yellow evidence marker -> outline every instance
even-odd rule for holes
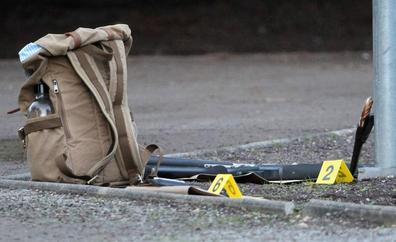
[[[317,179],[316,184],[324,184],[345,183],[350,183],[354,180],[353,176],[344,161],[345,160],[328,160],[323,162],[320,172]]]
[[[218,174],[215,178],[210,187],[208,190],[210,192],[219,195],[224,188],[227,194],[230,198],[242,198],[242,193],[241,193],[237,184],[232,174]]]

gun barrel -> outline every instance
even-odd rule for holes
[[[190,166],[192,167],[184,166],[160,166],[160,167],[158,171],[158,176],[164,178],[170,178],[174,179],[181,178],[188,178],[198,174],[214,174],[212,175],[221,174],[227,174],[229,173],[225,167],[221,166],[216,166],[208,168],[200,167],[196,167]],[[149,170],[150,170],[154,168],[155,167],[149,165],[145,167]]]
[[[316,179],[320,171],[321,164],[307,164],[285,165],[267,165],[245,164],[236,164],[226,161],[222,162],[206,160],[193,160],[176,158],[166,157],[161,163],[158,173],[159,177],[170,178],[187,178],[199,174],[210,174],[214,175],[219,174],[232,174],[236,176],[254,172],[255,173],[264,179],[269,181],[290,180],[295,180]],[[149,161],[147,165],[148,170],[153,169],[156,165],[156,160],[159,158],[154,156]]]
[[[161,166],[170,166],[191,167],[204,167],[209,164],[212,165],[233,165],[233,162],[223,161],[204,160],[192,159],[177,158],[169,157],[163,157],[161,161]],[[159,158],[158,156],[151,156],[147,164],[147,165],[152,166],[156,166],[157,162]]]

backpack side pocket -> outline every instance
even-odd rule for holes
[[[64,134],[64,128],[62,124],[60,116],[56,113],[43,117],[39,117],[27,120],[24,128],[27,158],[27,159],[31,172],[32,180],[39,181],[67,182],[80,183],[80,180],[67,177],[61,172],[54,161],[54,157],[59,157],[66,153],[66,147]]]

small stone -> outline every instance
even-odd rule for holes
[[[312,218],[310,216],[306,216],[301,220],[304,222],[310,221]]]
[[[308,228],[309,226],[307,223],[303,222],[302,222],[297,225],[297,226],[301,228]]]

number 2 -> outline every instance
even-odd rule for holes
[[[327,167],[326,172],[327,172],[323,178],[322,180],[330,180],[330,176],[331,174],[334,170],[334,166],[332,165],[331,165]]]

